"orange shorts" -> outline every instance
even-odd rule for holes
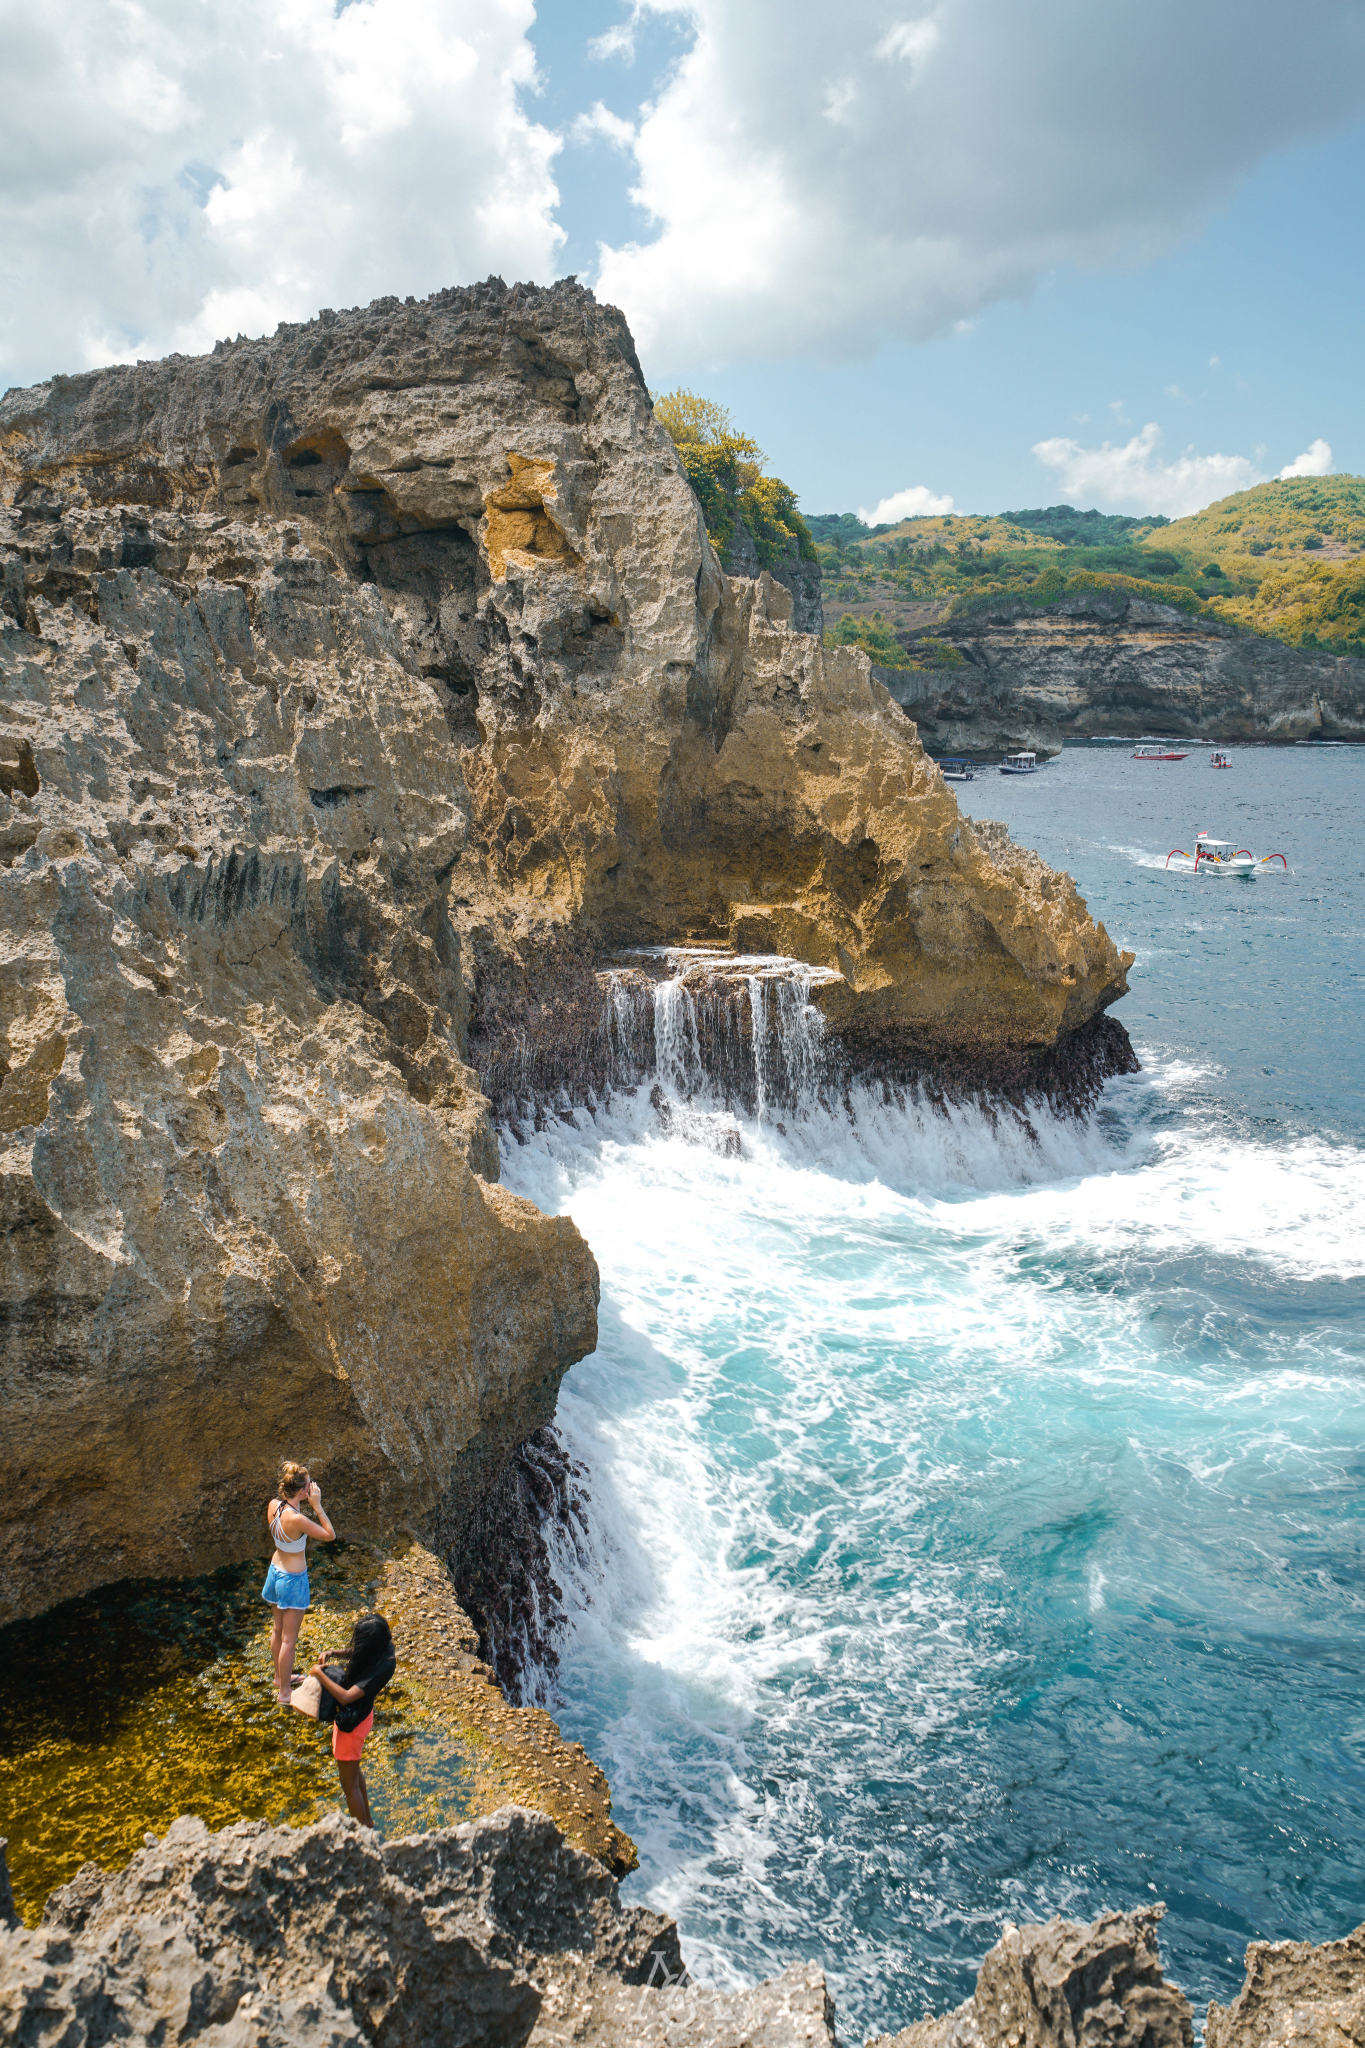
[[[338,1760],[361,1761],[365,1740],[374,1723],[374,1713],[372,1711],[353,1731],[343,1731],[334,1721],[332,1735],[333,1757]]]

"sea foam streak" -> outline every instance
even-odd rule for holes
[[[833,1972],[847,2037],[952,2003],[1003,1920],[1169,1896],[1166,1947],[1190,1992],[1226,1991],[1245,1931],[1265,1929],[1297,1883],[1290,1931],[1304,1931],[1303,1885],[1326,1917],[1361,1879],[1360,1837],[1319,1821],[1315,1793],[1356,1676],[1331,1661],[1359,1601],[1339,1567],[1363,1422],[1359,1349],[1342,1314],[1342,1287],[1364,1269],[1361,1152],[1317,1140],[1262,1147],[1192,1109],[1202,1077],[1174,1068],[1111,1084],[1095,1123],[854,1100],[855,1118],[823,1109],[765,1124],[682,1103],[667,1132],[642,1092],[506,1147],[508,1183],[580,1224],[603,1268],[602,1342],[564,1383],[560,1427],[590,1471],[592,1538],[556,1558],[571,1610],[560,1715],[609,1770],[619,1816],[641,1845],[639,1892],[679,1917],[693,1969],[719,1983],[750,1979],[810,1954]],[[1290,1289],[1297,1314],[1267,1320],[1261,1297]],[[1294,1857],[1267,1855],[1265,1834],[1295,1828]]]

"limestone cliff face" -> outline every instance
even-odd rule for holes
[[[803,560],[793,543],[786,554],[769,567],[771,576],[788,591],[792,599],[791,625],[794,631],[819,635],[824,630],[823,579],[820,561]],[[728,577],[756,580],[763,570],[757,547],[747,524],[741,518],[736,521],[735,533],[723,556],[723,566]]]
[[[106,1578],[203,1570],[262,1548],[263,1508],[281,1454],[311,1460],[347,1536],[466,1511],[469,1474],[552,1414],[560,1375],[595,1342],[596,1266],[579,1235],[501,1189],[486,1105],[460,1051],[469,969],[448,916],[449,877],[464,848],[468,800],[438,695],[405,664],[400,636],[372,589],[342,580],[299,546],[295,529],[170,517],[157,542],[161,566],[94,571],[76,604],[27,599],[28,628],[0,636],[0,751],[11,763],[0,808],[0,1199],[4,1200],[0,1619],[41,1608]],[[78,551],[117,559],[125,530],[116,509],[71,517]]]
[[[1125,962],[1062,877],[991,848],[972,830],[863,656],[792,632],[788,591],[722,575],[671,442],[655,422],[623,320],[570,281],[546,292],[493,282],[406,306],[391,300],[187,358],[60,379],[0,401],[0,855],[6,1334],[5,1615],[118,1574],[200,1568],[258,1547],[261,1504],[277,1454],[309,1457],[353,1533],[412,1517],[456,1542],[468,1496],[492,1481],[507,1446],[548,1417],[560,1373],[594,1341],[595,1268],[578,1235],[498,1190],[487,1107],[467,1060],[523,1002],[554,1015],[564,986],[622,946],[699,939],[786,950],[833,971],[821,999],[849,1047],[912,1060],[948,1056],[988,1077],[997,1056],[1055,1051],[1123,991]]]
[[[1043,610],[1012,600],[955,620],[936,620],[929,629],[962,657],[961,668],[878,672],[934,754],[961,752],[996,755],[1022,746],[1055,752],[1067,737],[1151,732],[1219,741],[1254,739],[1365,738],[1365,661],[1294,648],[1122,592],[1076,593]]]

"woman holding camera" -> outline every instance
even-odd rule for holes
[[[309,1536],[328,1542],[335,1540],[335,1530],[322,1506],[320,1488],[311,1478],[306,1467],[295,1463],[284,1464],[277,1493],[268,1504],[267,1519],[276,1546],[262,1591],[262,1598],[275,1609],[270,1651],[280,1705],[290,1704],[294,1652],[303,1616],[310,1603],[305,1544]]]

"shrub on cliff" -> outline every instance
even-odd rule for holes
[[[869,621],[846,614],[823,637],[825,647],[858,646],[867,652],[873,663],[884,668],[912,670],[961,668],[966,664],[960,651],[949,642],[928,636],[917,638],[908,649],[878,615]]]
[[[1004,600],[1021,599],[1030,606],[1042,607],[1085,592],[1113,592],[1146,599],[1198,616],[1209,609],[1195,592],[1186,586],[1161,583],[1112,572],[1085,570],[1065,574],[1060,567],[1051,565],[1026,586],[976,593],[963,593],[954,600],[950,616],[955,619],[998,607]]]
[[[909,653],[888,627],[881,621],[856,618],[846,613],[823,637],[825,647],[858,646],[867,652],[873,663],[882,667],[906,669],[916,666]]]
[[[1365,562],[1316,562],[1270,569],[1252,597],[1222,602],[1217,607],[1220,614],[1292,645],[1313,646],[1338,654],[1365,655]]]
[[[766,455],[750,437],[736,433],[727,409],[680,386],[654,400],[655,415],[673,440],[701,506],[709,538],[723,560],[730,548],[740,521],[748,528],[761,565],[770,570],[794,554],[808,561],[819,560],[811,534],[797,507],[797,496],[784,482],[765,473]]]

